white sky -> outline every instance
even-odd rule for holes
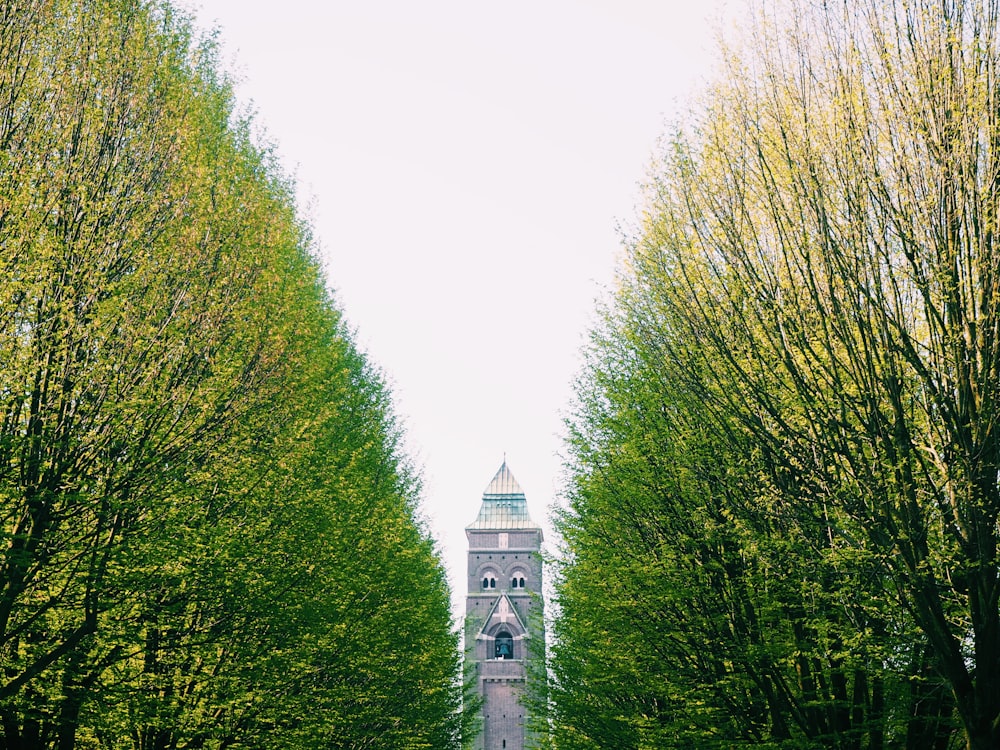
[[[609,285],[620,246],[619,226],[636,218],[639,190],[657,140],[700,79],[709,73],[724,0],[419,0],[284,0],[191,0],[201,26],[219,28],[226,62],[243,80],[238,94],[252,105],[288,170],[296,174],[326,260],[331,286],[362,348],[386,374],[407,430],[410,453],[424,472],[424,513],[441,546],[456,602],[465,601],[465,526],[475,520],[482,493],[504,458],[525,491],[533,517],[545,527],[551,552],[550,510],[560,493],[563,422],[596,300]]]

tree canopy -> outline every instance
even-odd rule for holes
[[[444,571],[418,515],[419,479],[405,456],[387,388],[355,344],[325,286],[308,225],[295,211],[293,187],[235,105],[229,82],[217,63],[212,40],[198,37],[187,17],[160,0],[28,0],[0,3],[0,685],[0,747],[15,750],[91,748],[443,748],[457,746],[460,727],[459,658]]]
[[[700,747],[988,748],[1000,743],[1000,574],[998,570],[1000,338],[1000,253],[995,245],[1000,169],[998,5],[994,2],[887,0],[815,3],[768,3],[698,108],[666,142],[650,180],[648,209],[628,248],[618,289],[593,337],[569,432],[571,487],[561,526],[568,556],[560,575],[551,694],[557,747]]]

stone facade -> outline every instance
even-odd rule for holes
[[[468,588],[465,639],[465,672],[483,699],[480,731],[474,742],[466,744],[476,750],[523,750],[531,745],[531,736],[527,729],[528,713],[523,699],[527,686],[529,661],[543,650],[544,636],[542,586],[541,529],[530,519],[524,494],[504,461],[484,493],[478,518],[465,529],[469,543],[468,564]]]

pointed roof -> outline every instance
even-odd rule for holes
[[[477,519],[466,528],[470,529],[535,529],[540,528],[531,520],[523,491],[504,461],[500,468],[483,493],[482,504]]]
[[[514,476],[507,466],[505,460],[483,493],[484,498],[489,497],[493,498],[506,497],[519,497],[524,498],[524,493]]]

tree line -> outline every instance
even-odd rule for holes
[[[557,522],[566,546],[558,577],[548,705],[552,745],[561,748],[966,748],[976,750],[1000,746],[1000,420],[1000,46],[997,2],[985,0],[859,0],[816,2],[763,3],[741,46],[727,49],[719,74],[691,115],[666,140],[648,183],[647,207],[627,246],[617,286],[592,337],[569,425],[569,502]]]
[[[3,0],[0,11],[0,746],[5,750],[456,747],[461,727],[458,647],[444,571],[418,514],[419,478],[404,454],[387,387],[354,342],[324,284],[309,226],[295,211],[292,185],[235,101],[210,37],[200,36],[185,15],[161,0]]]

